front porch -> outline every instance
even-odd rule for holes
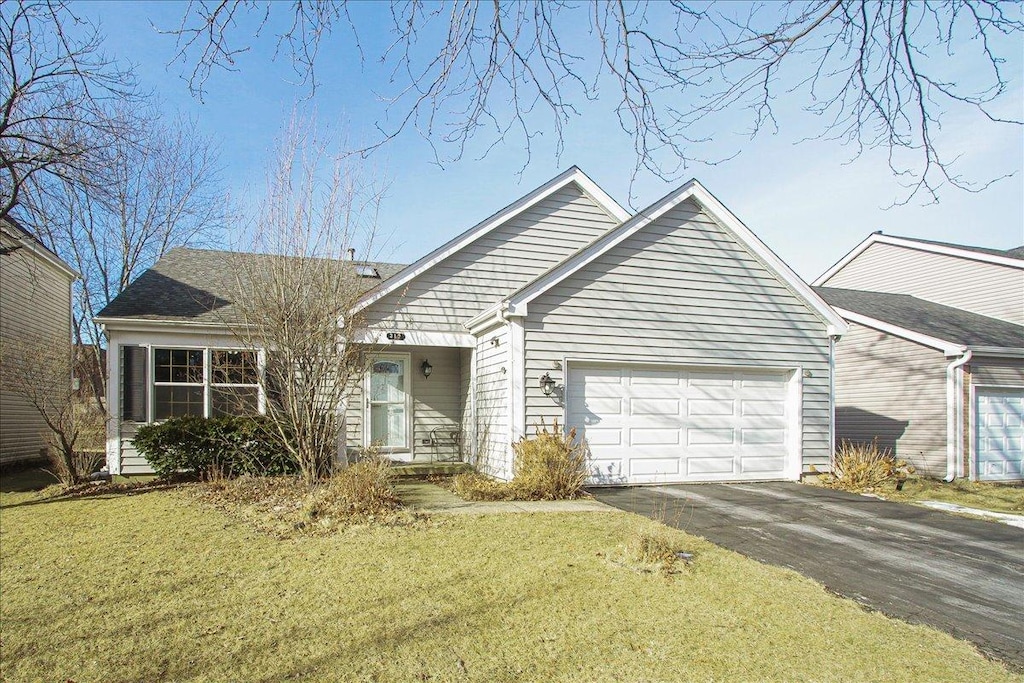
[[[471,453],[472,415],[471,384],[472,349],[466,348],[401,345],[385,347],[365,345],[367,373],[353,389],[346,406],[346,444],[350,453],[372,446],[393,462],[422,464],[469,462]]]

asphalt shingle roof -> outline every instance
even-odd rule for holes
[[[151,320],[173,320],[198,323],[214,323],[235,322],[238,318],[233,303],[241,296],[253,297],[258,296],[257,288],[245,283],[238,273],[259,272],[258,267],[249,270],[248,265],[255,265],[260,259],[279,259],[279,256],[186,248],[174,248],[167,253],[108,304],[97,316],[103,318],[131,318]],[[382,277],[361,279],[366,291],[373,289],[406,267],[401,264],[359,261],[355,264],[374,267]]]
[[[938,304],[908,295],[824,287],[814,287],[816,291],[831,305],[916,332],[959,345],[981,347],[1024,348],[1024,327],[1001,320],[968,312],[961,309]]]

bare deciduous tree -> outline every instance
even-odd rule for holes
[[[350,247],[357,244],[366,251],[372,243],[383,189],[351,163],[330,155],[330,144],[313,133],[313,125],[293,122],[279,145],[276,165],[269,174],[265,194],[255,210],[255,241],[245,249],[261,254],[239,253],[231,264],[237,274],[240,297],[234,304],[233,318],[228,321],[236,337],[249,349],[265,351],[266,362],[259,380],[268,399],[266,411],[275,436],[291,454],[308,483],[330,474],[343,447],[343,406],[355,380],[362,375],[364,359],[354,342],[365,327],[360,315],[350,312],[368,286],[355,261],[343,258]],[[320,178],[326,167],[330,177]]]
[[[114,137],[102,141],[102,147],[89,156],[96,164],[88,173],[103,180],[101,186],[80,177],[36,177],[30,182],[29,199],[19,209],[41,241],[56,252],[81,274],[73,307],[73,335],[75,343],[92,351],[81,359],[96,366],[85,374],[92,385],[88,388],[101,408],[104,404],[105,388],[99,366],[102,332],[93,320],[101,308],[165,253],[175,246],[200,245],[219,236],[226,223],[226,204],[221,196],[215,144],[200,135],[191,121],[160,122],[157,112],[123,106],[114,109],[113,116],[124,122],[131,122],[133,139]]]
[[[4,218],[23,200],[29,181],[43,177],[77,183],[102,184],[96,173],[95,160],[113,140],[132,140],[134,132],[125,120],[110,115],[110,103],[135,101],[139,96],[134,75],[101,53],[102,38],[94,26],[74,12],[68,3],[58,0],[14,0],[0,3],[0,177],[0,218]]]
[[[379,124],[383,142],[413,127],[435,146],[439,162],[460,158],[469,139],[488,133],[494,144],[518,133],[529,155],[533,138],[552,126],[560,150],[564,126],[578,113],[578,104],[611,90],[620,125],[634,143],[637,167],[663,177],[675,176],[694,161],[713,163],[703,145],[724,132],[719,115],[726,110],[745,114],[750,135],[775,127],[779,100],[797,101],[820,122],[810,137],[837,138],[859,152],[879,148],[887,151],[891,170],[908,188],[907,198],[921,194],[935,201],[942,183],[972,190],[986,186],[958,175],[955,158],[937,134],[944,114],[967,111],[984,124],[1021,124],[1000,115],[996,106],[1011,85],[1006,63],[1020,64],[1020,35],[1024,29],[1020,3],[979,0],[920,2],[877,0],[807,0],[773,3],[664,2],[605,0],[590,3],[453,0],[433,3],[412,0],[391,3],[393,44],[378,57],[391,72],[390,121]],[[339,27],[351,32],[362,55],[359,34],[374,33],[374,43],[381,42],[380,26],[359,26],[344,3],[320,0],[267,4],[247,0],[191,1],[180,26],[170,31],[178,38],[178,57],[191,66],[191,86],[199,94],[214,68],[234,69],[236,56],[249,48],[239,22],[248,16],[255,37],[278,25],[277,53],[284,52],[311,88],[317,87],[315,63],[323,43]]]

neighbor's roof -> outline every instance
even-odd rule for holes
[[[25,247],[69,276],[73,279],[78,279],[81,275],[75,270],[55,252],[45,245],[32,233],[26,229],[14,218],[7,216],[0,220],[0,231],[5,233]]]
[[[1017,269],[1024,269],[1024,245],[1006,250],[957,244],[924,239],[884,234],[880,231],[871,234],[811,283],[816,286],[826,285],[830,278],[840,271],[875,243],[879,243],[952,256],[959,258],[994,264]]]
[[[907,241],[936,246],[968,251],[983,254],[1020,259],[1024,257],[1024,246],[1014,248],[1005,250],[952,243],[940,241],[924,239],[913,237],[894,235],[887,236]]]
[[[814,287],[824,299],[841,312],[848,311],[900,328],[965,347],[1024,348],[1024,327],[1005,321],[938,304],[908,295],[824,287]]]
[[[256,288],[245,284],[238,274],[247,272],[246,266],[262,260],[282,258],[278,256],[179,247],[172,249],[126,288],[97,315],[98,319],[116,319],[127,318],[143,320],[217,324],[237,322],[238,316],[233,304],[240,296],[259,296]],[[369,277],[361,280],[368,292],[404,268],[402,264],[356,261],[357,266],[370,266],[379,273],[380,279]]]

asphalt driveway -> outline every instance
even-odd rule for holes
[[[1020,669],[1024,667],[1024,529],[986,521],[978,521],[928,509],[794,483],[761,483],[753,484],[713,484],[594,489],[592,493],[600,501],[622,509],[649,516],[760,561],[793,569],[819,582],[832,591],[905,621],[930,625],[977,644],[981,650]],[[900,643],[893,643],[894,666],[898,666]]]

